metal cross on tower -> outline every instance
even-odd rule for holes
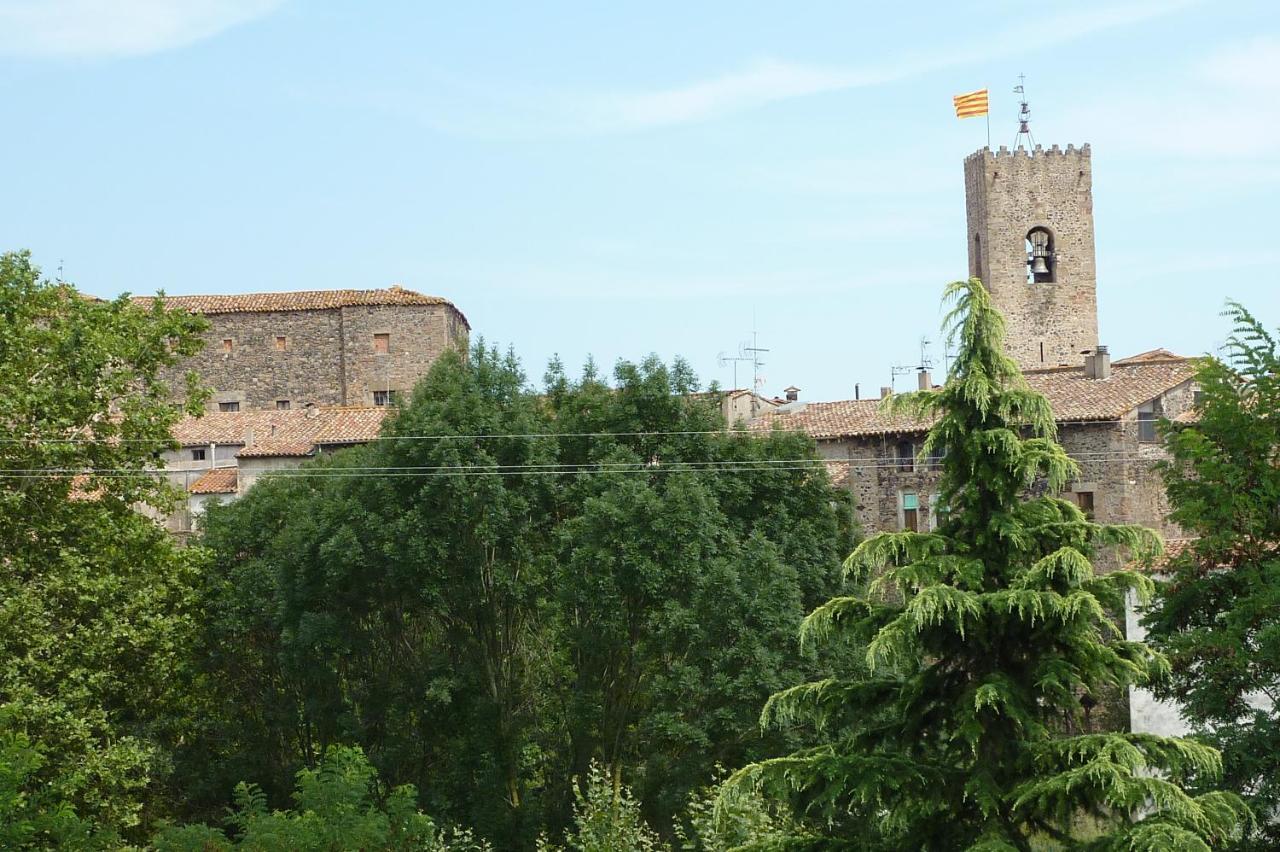
[[[1023,146],[1024,136],[1028,149],[1033,149],[1035,145],[1034,138],[1029,128],[1030,111],[1025,92],[1025,74],[1019,73],[1018,78],[1020,83],[1012,90],[1020,96],[1019,128],[1014,141],[1013,149],[1016,150]]]

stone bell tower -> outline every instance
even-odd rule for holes
[[[1009,150],[1002,145],[995,153],[987,147],[965,158],[969,276],[981,278],[1007,323],[1007,350],[1023,370],[1083,363],[1082,351],[1095,349],[1098,340],[1094,236],[1091,182],[1091,151],[1087,144],[1077,150],[1075,146]]]

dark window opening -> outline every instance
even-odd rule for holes
[[[1155,443],[1158,439],[1156,426],[1158,415],[1154,409],[1154,405],[1149,403],[1138,410],[1137,416],[1138,422],[1138,441],[1145,443]]]
[[[980,278],[982,273],[982,252],[980,235],[976,234],[974,236],[973,263],[973,267],[970,276]]]
[[[228,402],[219,402],[218,407],[220,412],[238,412],[240,409],[240,403],[237,401],[232,401]]]
[[[375,406],[389,406],[394,404],[395,400],[395,392],[391,390],[375,390],[373,393],[373,402]]]
[[[193,461],[202,461],[206,459],[206,448],[197,448],[191,450],[191,457]]]
[[[1090,491],[1080,491],[1073,494],[1074,501],[1079,508],[1089,520],[1093,520],[1095,512],[1094,492]]]
[[[935,470],[941,469],[944,460],[946,456],[946,447],[934,446],[930,451],[927,461],[930,469]]]
[[[899,441],[896,447],[896,457],[898,469],[902,471],[912,471],[914,468],[914,444],[909,440]]]
[[[283,400],[276,400],[276,410],[289,410],[291,406],[290,400],[285,399]]]
[[[1052,235],[1047,228],[1037,227],[1029,231],[1026,237],[1028,276],[1028,283],[1053,283],[1055,279],[1056,256],[1054,251]]]
[[[1039,344],[1039,359],[1042,364],[1044,361],[1044,344],[1042,340]]]

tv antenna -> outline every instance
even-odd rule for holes
[[[915,365],[899,365],[891,366],[891,385],[895,384],[897,377],[914,373],[923,373],[931,370],[933,363],[928,354],[928,348],[931,343],[927,336],[922,336],[919,341],[920,353],[919,363]]]
[[[1035,145],[1035,140],[1029,128],[1030,111],[1025,92],[1025,74],[1018,74],[1019,83],[1012,91],[1020,97],[1019,129],[1015,137],[1013,149],[1018,150],[1022,145],[1024,135],[1029,149],[1033,149]]]
[[[753,329],[750,341],[742,341],[739,345],[737,356],[730,356],[721,351],[718,356],[718,363],[721,368],[732,364],[734,372],[734,385],[733,390],[738,390],[738,363],[750,363],[752,368],[751,407],[753,416],[756,410],[759,391],[764,381],[764,377],[760,373],[760,368],[765,366],[765,362],[761,359],[761,355],[771,350],[759,346],[758,332]]]

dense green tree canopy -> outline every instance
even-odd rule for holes
[[[1220,767],[1217,751],[1192,742],[1140,734],[1090,732],[1084,702],[1148,679],[1166,668],[1162,658],[1139,643],[1124,641],[1110,619],[1123,608],[1126,593],[1148,594],[1151,580],[1128,569],[1096,575],[1090,559],[1101,546],[1123,546],[1139,556],[1153,555],[1160,541],[1147,529],[1091,523],[1073,504],[1053,496],[1075,475],[1075,466],[1055,440],[1054,419],[1045,398],[1030,390],[1003,348],[1003,321],[978,280],[953,283],[946,293],[956,304],[947,321],[959,350],[944,389],[894,397],[895,409],[937,416],[921,454],[945,454],[940,493],[947,513],[935,532],[881,533],[861,543],[848,560],[849,571],[869,582],[864,593],[835,597],[807,616],[801,633],[807,642],[866,641],[868,677],[831,677],[789,689],[772,697],[763,712],[766,724],[812,719],[829,734],[826,743],[747,767],[736,775],[729,792],[761,789],[794,802],[818,837],[796,837],[797,847],[921,850],[1024,850],[1046,843],[1069,848],[1156,850],[1213,848],[1237,831],[1245,812],[1236,796],[1211,791],[1192,798],[1178,784],[1190,775],[1214,775]],[[1078,839],[1085,824],[1094,826],[1089,840]]]
[[[695,379],[683,364],[621,364],[609,383],[590,367],[574,381],[553,365],[544,394],[532,392],[515,360],[479,345],[468,356],[445,354],[375,442],[260,483],[238,503],[209,511],[205,543],[216,554],[205,600],[204,663],[213,723],[181,758],[200,802],[214,810],[237,779],[256,779],[278,801],[294,772],[337,743],[359,743],[390,784],[415,783],[428,813],[476,828],[503,848],[528,847],[541,828],[562,829],[572,815],[573,783],[599,760],[619,785],[625,766],[653,824],[667,828],[689,791],[706,784],[717,761],[733,766],[784,744],[783,734],[761,735],[754,723],[760,701],[808,671],[793,637],[804,610],[837,590],[840,553],[851,545],[848,502],[832,489],[811,441],[798,435],[726,433],[715,399],[694,395]]]
[[[107,302],[85,298],[69,286],[43,280],[25,253],[0,255],[0,700],[15,736],[20,734],[40,758],[27,769],[28,784],[109,829],[129,831],[143,816],[143,791],[164,771],[167,749],[182,733],[184,709],[183,687],[197,552],[181,550],[142,510],[164,511],[170,503],[165,484],[147,471],[159,449],[171,445],[170,429],[184,411],[160,380],[161,369],[197,350],[203,320],[162,308],[138,309],[125,298]],[[199,394],[187,394],[188,405],[199,406]]]
[[[1171,558],[1153,610],[1146,616],[1150,641],[1169,656],[1172,676],[1157,689],[1163,697],[1176,699],[1198,735],[1223,751],[1224,785],[1245,795],[1260,818],[1257,832],[1241,848],[1270,849],[1280,847],[1280,647],[1280,466],[1280,357],[1275,340],[1242,306],[1231,304],[1228,313],[1236,325],[1224,359],[1203,358],[1197,376],[1201,397],[1194,422],[1166,428],[1171,459],[1162,469],[1171,505],[1170,517],[1195,541]]]

